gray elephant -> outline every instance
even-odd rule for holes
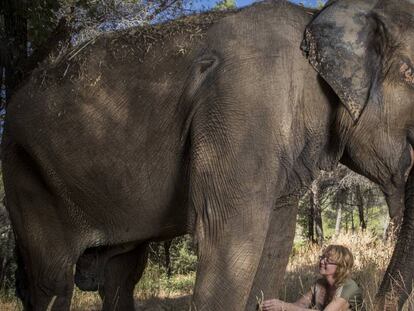
[[[2,153],[5,188],[10,216],[15,231],[26,288],[21,294],[26,310],[69,310],[74,281],[73,267],[78,262],[77,282],[87,289],[95,289],[96,282],[103,282],[104,309],[133,310],[132,290],[145,265],[148,241],[168,239],[188,232],[193,233],[198,246],[198,266],[191,310],[254,310],[257,296],[273,297],[281,285],[293,240],[298,199],[303,188],[310,184],[321,169],[330,170],[340,161],[379,184],[387,199],[392,217],[401,216],[406,198],[405,215],[398,244],[378,297],[383,304],[393,285],[391,281],[401,274],[410,292],[414,269],[413,212],[411,194],[413,177],[408,177],[413,163],[414,95],[414,2],[410,0],[338,0],[329,2],[320,13],[282,1],[267,1],[233,12],[197,15],[162,25],[149,26],[101,36],[40,67],[21,87],[8,107]],[[97,259],[104,272],[90,273]],[[398,295],[400,306],[406,298],[401,290]],[[92,275],[104,276],[91,281]]]

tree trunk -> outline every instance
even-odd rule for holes
[[[384,220],[384,227],[383,240],[386,242],[390,241],[391,242],[395,241],[398,235],[398,233],[401,227],[402,222],[402,218],[400,217],[395,217],[392,219],[390,219],[387,214]]]
[[[360,185],[356,185],[356,196],[358,209],[358,213],[360,225],[361,230],[364,231],[366,230],[367,226],[364,213],[364,201],[361,188]]]
[[[170,247],[171,249],[172,240],[167,240],[169,241],[164,241],[163,246],[164,246],[165,258],[165,265],[168,279],[170,279],[172,275],[171,264]]]
[[[348,227],[349,215],[347,212],[345,219],[345,232],[348,233]]]
[[[350,213],[351,213],[351,232],[354,233],[355,233],[355,229],[354,218],[353,208]]]
[[[1,92],[6,91],[5,69],[4,65],[0,60],[0,88]],[[2,95],[0,95],[0,108],[6,107],[6,98]],[[0,58],[4,57],[2,56],[4,55],[0,55]],[[1,50],[0,53],[1,54],[2,54]]]
[[[315,242],[314,231],[314,208],[313,201],[312,197],[313,195],[312,191],[310,191],[309,196],[309,200],[308,219],[308,232],[307,237],[308,235],[308,241],[313,243]]]
[[[319,179],[317,179],[312,183],[311,188],[311,205],[313,205],[314,217],[315,228],[316,236],[316,240],[319,245],[322,245],[324,238],[322,219],[320,202],[319,195],[320,186],[319,183]]]
[[[27,55],[27,6],[26,0],[4,0],[3,3],[5,36],[6,46],[5,50],[1,52],[1,67],[5,69],[6,105],[11,95],[23,75],[23,71],[22,66],[25,62]]]
[[[389,224],[389,219],[388,215],[385,215],[383,219],[383,240],[386,241],[388,240],[388,229],[387,231]]]
[[[342,212],[342,204],[340,203],[338,204],[337,205],[337,214],[335,228],[335,234],[337,237],[340,233],[341,228]]]

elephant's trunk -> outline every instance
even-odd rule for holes
[[[376,309],[385,310],[390,310],[401,309],[411,292],[414,275],[414,170],[411,171],[406,184],[405,197],[405,206],[402,225],[399,231],[396,245],[389,265],[385,274],[376,298]]]

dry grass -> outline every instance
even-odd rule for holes
[[[330,244],[340,244],[348,247],[352,252],[354,256],[355,262],[353,277],[360,285],[363,288],[365,296],[374,297],[376,288],[378,287],[378,283],[381,279],[392,252],[393,245],[384,243],[371,234],[367,233],[355,235],[348,234],[337,237],[325,242],[323,246],[306,244],[294,250],[290,260],[285,278],[285,287],[280,296],[289,301],[294,301],[303,293],[309,290],[310,287],[318,276],[317,271],[318,256],[322,253],[323,247]]]
[[[101,310],[101,300],[98,293],[90,292],[83,292],[77,289],[76,288],[72,301],[71,310],[74,311],[82,311],[86,310],[91,311],[96,311]]]
[[[360,233],[356,235],[345,234],[325,242],[325,246],[329,244],[341,244],[350,248],[355,258],[355,266],[353,277],[363,289],[367,310],[372,310],[375,294],[392,253],[394,242],[385,243],[370,233]],[[154,265],[149,267],[141,283],[137,287],[136,294],[136,309],[148,311],[169,310],[186,310],[190,299],[191,290],[194,279],[194,274],[185,276],[175,276],[169,280]],[[292,253],[285,278],[285,283],[279,297],[287,301],[295,301],[301,294],[308,290],[317,277],[317,258],[321,254],[323,246],[305,244],[295,247]],[[101,303],[98,295],[93,293],[86,293],[76,290],[73,299],[72,310],[100,310]],[[20,304],[15,301],[0,301],[0,310],[21,310]],[[414,298],[412,294],[409,299],[409,303],[414,303]]]
[[[317,267],[318,257],[322,252],[323,247],[332,244],[340,244],[346,246],[352,251],[355,261],[354,270],[352,276],[363,290],[366,310],[373,310],[374,306],[374,298],[392,254],[394,246],[394,242],[385,243],[371,233],[348,234],[343,234],[326,241],[323,246],[313,245],[306,244],[293,250],[285,277],[285,285],[279,294],[282,299],[292,302],[296,300],[300,295],[309,290],[310,286],[318,278]],[[411,295],[406,304],[405,309],[414,302],[414,295]]]
[[[4,311],[8,311],[23,310],[19,301],[14,300],[9,302],[0,300],[0,310]]]

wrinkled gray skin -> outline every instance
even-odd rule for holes
[[[402,215],[407,174],[412,166],[412,132],[414,125],[414,35],[413,22],[414,6],[413,1],[333,0],[315,18],[304,8],[281,1],[264,2],[239,11],[213,17],[199,27],[187,27],[174,31],[170,25],[158,26],[152,34],[139,36],[132,31],[99,37],[33,74],[16,95],[8,109],[3,147],[4,178],[9,210],[24,268],[26,289],[21,294],[26,310],[69,310],[74,281],[73,268],[78,261],[76,279],[79,286],[91,290],[99,288],[106,310],[133,310],[132,289],[145,267],[147,241],[166,239],[189,232],[194,234],[198,247],[199,264],[191,308],[195,310],[254,310],[257,296],[274,297],[280,287],[293,240],[298,198],[303,187],[308,186],[321,169],[330,170],[341,160],[351,168],[378,183],[386,194],[392,217]],[[400,239],[378,296],[382,304],[392,285],[389,277],[400,273],[410,286],[414,267],[412,199],[408,196]],[[411,176],[406,190],[412,194]],[[405,300],[400,291],[400,304]]]

